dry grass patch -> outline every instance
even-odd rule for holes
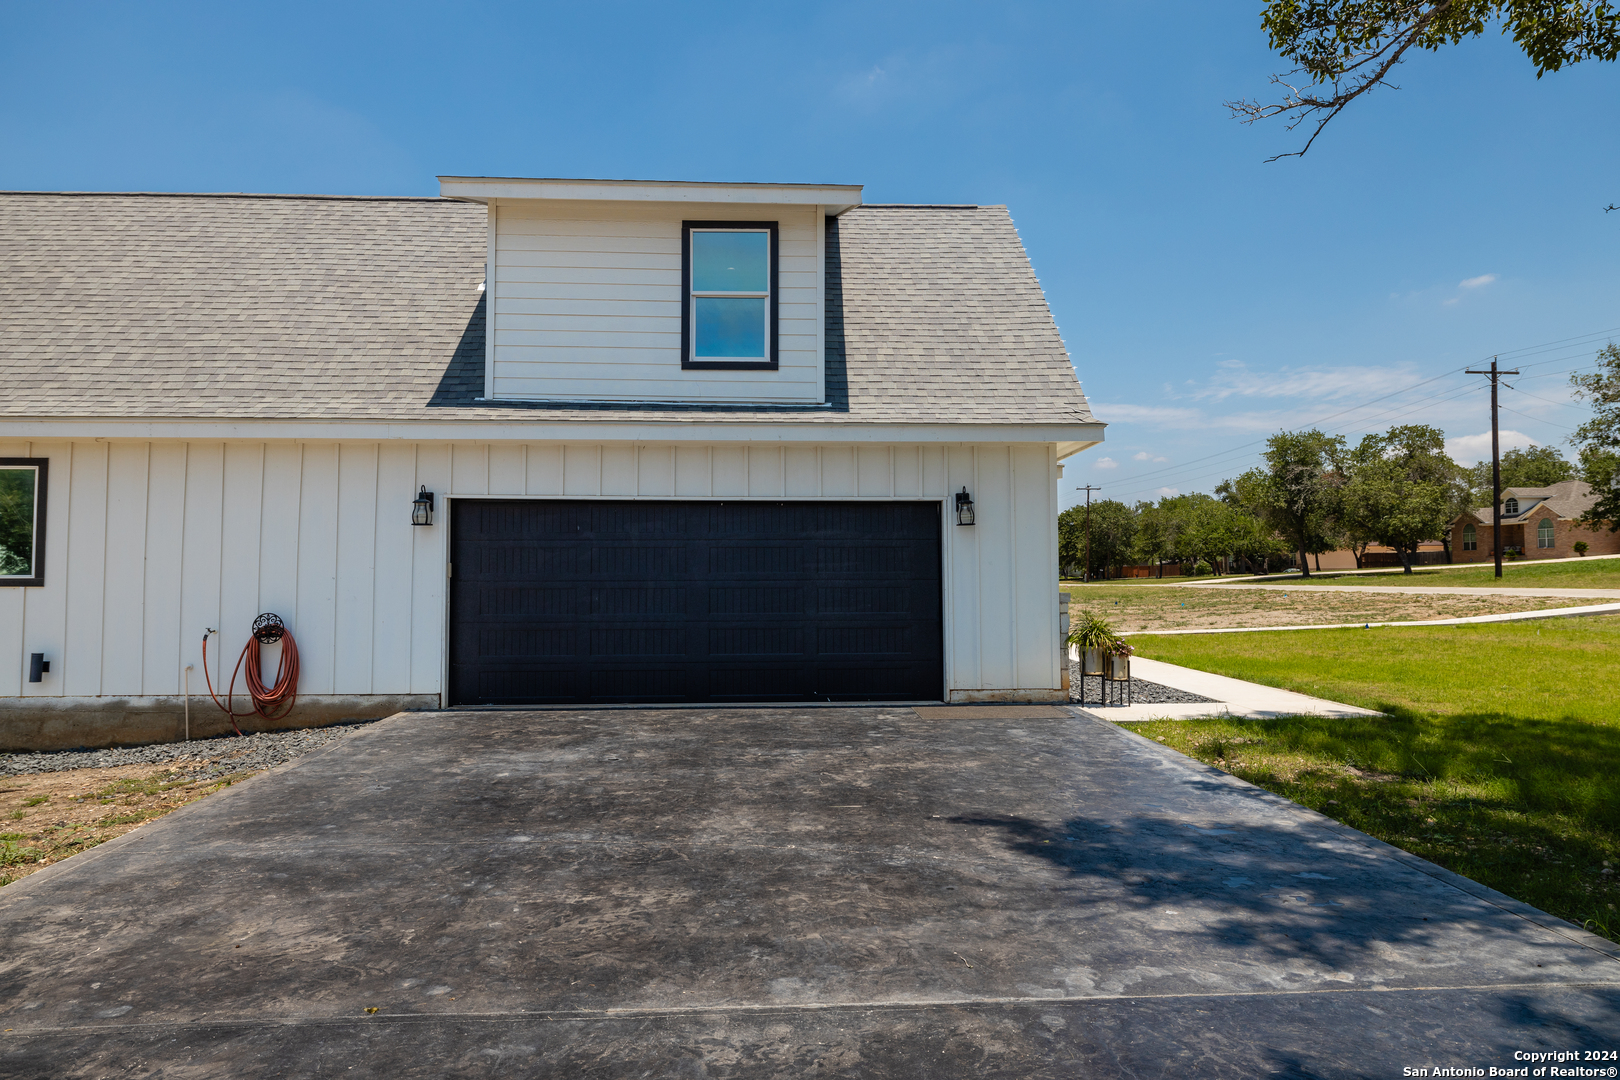
[[[220,776],[205,761],[161,765],[138,765],[0,777],[0,886],[9,884],[42,868],[119,836],[149,821],[254,775],[252,770]]]
[[[1118,630],[1132,632],[1178,629],[1197,629],[1407,621],[1473,616],[1564,607],[1583,601],[1540,597],[1329,593],[1280,590],[1094,585],[1068,586],[1072,620],[1087,609],[1109,620]]]

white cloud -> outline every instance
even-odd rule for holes
[[[1098,459],[1093,463],[1095,468],[1103,470],[1114,469],[1118,467],[1119,463],[1115,460],[1109,457],[1103,457]]]
[[[1200,410],[1187,408],[1144,406],[1123,403],[1109,404],[1094,402],[1093,409],[1098,418],[1106,422],[1122,422],[1160,424],[1179,427],[1202,424],[1204,420]]]
[[[1162,456],[1156,456],[1146,450],[1133,455],[1133,460],[1141,462],[1166,462],[1168,459]]]
[[[1460,282],[1458,287],[1465,289],[1476,289],[1495,282],[1498,278],[1497,274],[1489,273],[1467,279]]]
[[[1482,460],[1489,461],[1491,452],[1491,435],[1489,431],[1477,434],[1448,438],[1445,444],[1448,455],[1459,464],[1468,467]],[[1500,435],[1500,449],[1504,453],[1513,448],[1521,449],[1539,445],[1538,441],[1520,432],[1512,430],[1501,430]]]
[[[1224,361],[1219,365],[1220,371],[1204,385],[1190,387],[1185,395],[1195,400],[1222,401],[1232,397],[1269,398],[1308,398],[1315,402],[1332,401],[1347,397],[1374,396],[1403,388],[1419,381],[1419,376],[1407,367],[1372,367],[1360,365],[1275,371],[1251,371],[1239,361]]]
[[[1155,490],[1153,494],[1159,497],[1172,497],[1177,496],[1181,493],[1179,489],[1172,487],[1162,487]]]

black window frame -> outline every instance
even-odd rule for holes
[[[0,468],[36,468],[37,472],[31,570],[34,572],[28,577],[17,575],[0,575],[0,588],[25,587],[40,587],[44,585],[46,525],[48,502],[48,458],[0,458]]]
[[[683,220],[682,225],[681,280],[681,366],[683,370],[779,370],[779,221],[737,221]],[[768,361],[732,361],[713,359],[698,360],[693,358],[691,237],[693,231],[710,229],[764,231],[769,233]]]

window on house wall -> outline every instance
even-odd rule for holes
[[[1466,524],[1462,533],[1462,546],[1463,550],[1468,551],[1477,550],[1478,546],[1477,532],[1476,527],[1472,524]]]
[[[48,460],[41,458],[0,458],[0,586],[38,586],[43,584],[44,538],[47,470]]]
[[[1519,501],[1515,498],[1509,498],[1504,501],[1503,512],[1505,516],[1516,516],[1519,512]]]
[[[1537,526],[1538,549],[1550,549],[1554,547],[1555,541],[1555,527],[1552,518],[1543,518]]]
[[[709,222],[689,221],[683,223],[682,283],[684,298],[682,325],[682,368],[775,369],[778,365],[778,263],[777,222]]]

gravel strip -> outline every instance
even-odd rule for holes
[[[0,754],[0,776],[46,773],[82,769],[187,762],[213,763],[201,774],[206,776],[267,769],[280,765],[321,748],[375,720],[346,722],[324,727],[226,736],[128,748],[30,752]]]
[[[1130,681],[1130,702],[1134,704],[1211,703],[1217,700],[1142,679],[1133,676]],[[1102,700],[1103,680],[1095,675],[1084,678],[1084,700],[1094,704]],[[1071,702],[1079,703],[1082,699],[1081,689],[1082,683],[1079,661],[1070,661]],[[1108,686],[1109,699],[1112,703],[1117,688],[1111,682]]]

